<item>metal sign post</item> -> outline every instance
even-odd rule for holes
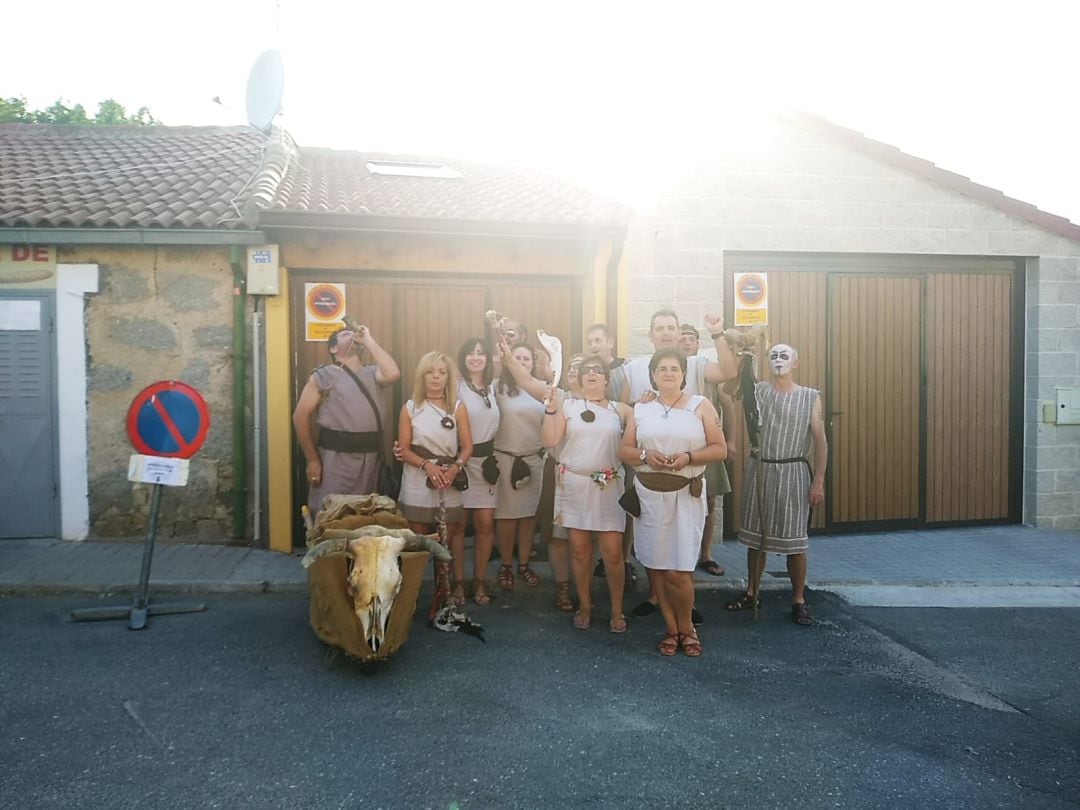
[[[147,536],[144,547],[139,581],[132,605],[74,609],[70,615],[71,621],[95,621],[127,618],[131,630],[145,629],[148,615],[156,615],[199,612],[206,610],[205,604],[150,604],[148,594],[151,565],[157,532],[162,486],[185,486],[188,480],[189,460],[204,444],[209,427],[209,413],[204,399],[198,391],[184,383],[166,381],[153,384],[139,394],[130,407],[127,419],[129,438],[140,453],[131,456],[127,478],[132,482],[152,484],[152,491]]]

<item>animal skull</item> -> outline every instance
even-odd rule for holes
[[[377,652],[384,641],[392,607],[401,587],[402,577],[398,564],[399,555],[405,545],[405,538],[389,536],[355,538],[347,543],[347,551],[351,563],[347,581],[348,591],[353,600],[355,613],[361,622],[366,640],[373,652]]]

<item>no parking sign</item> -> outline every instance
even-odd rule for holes
[[[190,458],[203,446],[210,426],[209,410],[202,395],[190,385],[176,381],[162,381],[150,385],[137,395],[129,409],[127,417],[127,431],[132,444],[139,453],[152,456]]]

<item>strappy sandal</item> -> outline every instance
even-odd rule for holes
[[[620,616],[614,617],[609,621],[609,629],[612,634],[623,634],[627,632],[628,626],[627,621],[624,615],[618,615]]]
[[[514,590],[515,580],[512,565],[501,565],[497,572],[497,581],[501,589],[505,591],[510,591]]]
[[[573,616],[572,623],[573,627],[580,630],[589,630],[591,623],[591,609],[578,609]]]
[[[744,592],[741,596],[734,600],[727,602],[724,607],[728,611],[741,611],[750,610],[755,607],[755,599],[748,593]],[[760,606],[760,598],[756,598],[757,606]]]
[[[540,578],[527,564],[518,566],[518,573],[525,581],[528,586],[535,587],[540,584]]]
[[[465,585],[460,582],[453,586],[451,594],[450,601],[458,605],[464,605],[467,599]]]
[[[809,607],[806,603],[794,603],[792,606],[792,619],[795,624],[802,626],[810,626],[814,623],[812,613]]]
[[[490,603],[491,597],[488,592],[487,582],[484,580],[474,580],[473,585],[474,596],[473,599],[477,605],[486,605]]]
[[[686,657],[697,657],[701,655],[703,651],[696,629],[692,631],[681,635],[680,648]]]
[[[556,582],[556,586],[555,605],[558,610],[565,612],[574,612],[574,606],[569,593],[569,581],[563,582]]]
[[[657,651],[662,655],[666,657],[674,657],[678,651],[680,642],[680,637],[678,633],[665,635],[657,644]]]

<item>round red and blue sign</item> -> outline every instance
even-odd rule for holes
[[[127,417],[127,432],[134,448],[143,455],[190,458],[203,446],[210,426],[209,410],[203,397],[196,389],[185,383],[176,381],[162,381],[150,385],[137,395],[129,409]]]

